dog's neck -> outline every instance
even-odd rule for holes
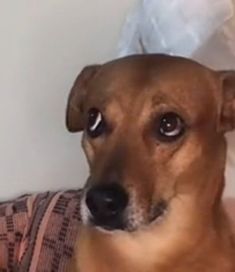
[[[140,231],[129,233],[121,232],[105,233],[98,230],[85,227],[81,228],[79,247],[79,252],[82,252],[78,259],[80,263],[80,272],[111,272],[131,272],[135,271],[144,272],[181,272],[188,271],[189,266],[191,272],[225,271],[234,272],[235,267],[231,267],[230,259],[235,253],[235,247],[229,234],[231,231],[224,229],[229,229],[229,224],[220,201],[214,211],[210,209],[206,210],[199,210],[197,205],[188,199],[175,199],[171,206],[175,208],[158,224],[154,224]]]

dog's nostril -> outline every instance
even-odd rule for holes
[[[87,193],[86,199],[86,203],[93,217],[98,220],[112,218],[110,217],[115,217],[121,214],[127,206],[128,200],[127,194],[121,186],[117,184],[108,184],[106,185],[101,185],[91,188]]]

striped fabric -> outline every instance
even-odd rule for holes
[[[76,240],[78,225],[80,221],[80,216],[79,211],[81,192],[80,190],[72,190],[74,191],[54,192],[49,192],[42,194],[23,196],[10,202],[0,203],[0,272],[52,272],[67,271],[66,268],[73,253],[74,244]]]

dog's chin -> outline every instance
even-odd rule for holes
[[[123,231],[127,231],[127,226],[122,218],[112,218],[109,220],[108,221],[100,219],[101,220],[96,219],[96,221],[94,218],[90,218],[89,222],[90,226],[92,226],[98,229],[102,230],[106,232]]]
[[[137,223],[134,225],[133,225],[130,223],[128,223],[128,219],[126,224],[119,225],[113,224],[99,224],[95,223],[91,218],[89,221],[89,222],[85,224],[88,225],[93,228],[94,228],[99,231],[105,233],[113,234],[116,233],[124,232],[129,233],[133,233],[135,232],[148,230],[152,226],[160,224],[164,219],[165,213],[162,215],[151,219],[153,220],[146,222],[142,223],[144,222]]]

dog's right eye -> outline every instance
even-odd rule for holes
[[[106,130],[106,124],[104,118],[102,114],[98,109],[94,108],[93,108],[89,110],[88,115],[87,132],[88,135],[92,138],[96,138],[102,135]]]

